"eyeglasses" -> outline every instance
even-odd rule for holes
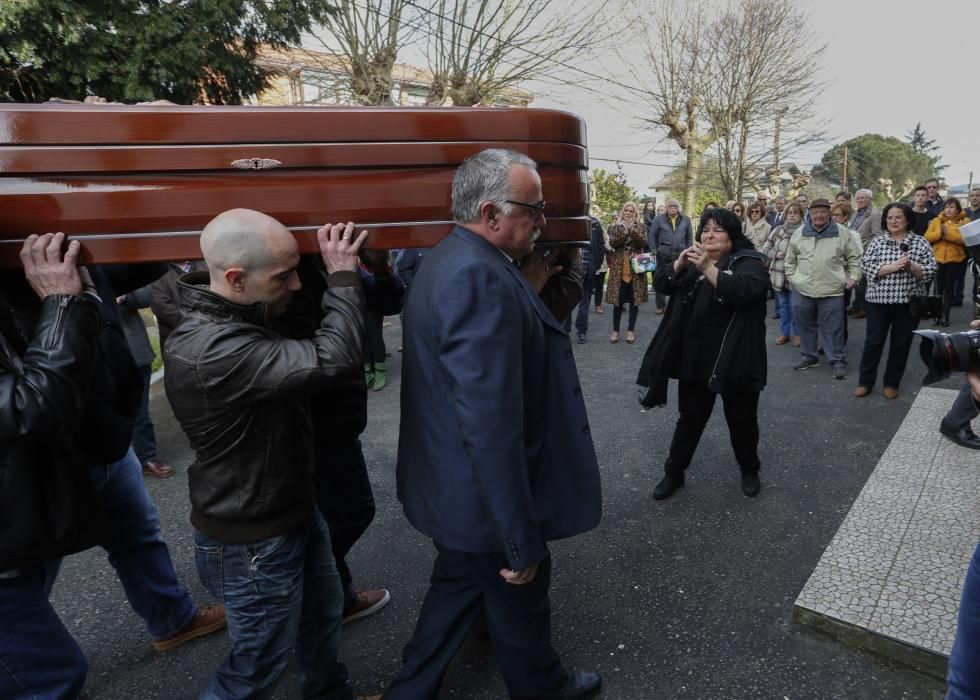
[[[511,200],[505,200],[503,201],[509,204],[525,207],[532,214],[532,218],[537,218],[542,215],[546,205],[546,201],[542,200],[536,204],[531,204],[523,202]]]

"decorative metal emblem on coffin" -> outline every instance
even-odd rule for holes
[[[263,170],[276,168],[282,165],[282,162],[275,159],[267,158],[247,158],[235,160],[231,164],[233,167],[241,169]]]

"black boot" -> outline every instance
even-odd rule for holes
[[[667,473],[654,489],[653,494],[653,498],[657,500],[661,500],[669,498],[673,493],[684,485],[684,477],[682,472],[680,475]]]
[[[745,471],[741,473],[741,478],[742,490],[744,495],[751,498],[756,496],[759,492],[761,487],[759,477],[757,471]]]

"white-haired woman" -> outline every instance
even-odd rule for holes
[[[612,258],[609,268],[606,302],[613,305],[613,331],[610,337],[610,343],[618,343],[623,307],[629,304],[629,313],[627,335],[627,343],[635,343],[635,326],[638,313],[638,306],[648,301],[647,273],[633,273],[631,259],[634,254],[642,252],[647,243],[647,229],[639,215],[638,206],[633,202],[626,202],[622,208],[619,222],[612,225],[608,228],[609,245],[613,248]]]

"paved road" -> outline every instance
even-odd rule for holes
[[[641,309],[636,345],[607,343],[611,314],[590,317],[595,329],[587,345],[574,345],[603,475],[605,517],[597,531],[554,545],[554,641],[567,665],[602,672],[607,700],[678,698],[769,698],[792,700],[834,698],[941,698],[945,685],[879,658],[850,648],[791,622],[792,604],[907,411],[923,371],[915,356],[901,398],[889,402],[878,394],[859,400],[850,396],[857,380],[833,381],[828,368],[792,372],[799,355],[790,346],[770,346],[770,382],[760,405],[763,492],[754,501],[743,497],[719,405],[707,430],[684,489],[666,503],[651,500],[676,417],[676,404],[645,413],[638,408],[633,381],[640,358],[658,322],[650,304]],[[408,525],[395,498],[394,469],[398,425],[399,333],[397,318],[385,328],[391,352],[390,388],[372,395],[364,447],[379,507],[375,523],[353,553],[351,563],[360,584],[391,588],[393,600],[381,613],[348,626],[341,650],[360,693],[378,692],[398,668],[401,648],[411,634],[430,571],[434,548]],[[222,634],[156,655],[138,617],[131,611],[102,550],[92,550],[66,560],[53,601],[92,662],[85,696],[110,700],[195,698],[226,651]],[[147,484],[161,511],[164,529],[179,575],[199,600],[207,600],[194,570],[186,476],[190,454],[158,384],[151,400],[163,459],[181,469],[177,478]],[[471,638],[449,672],[442,697],[478,700],[507,697],[486,642]],[[863,322],[853,322],[849,353],[855,372],[863,336]],[[298,697],[297,675],[292,667],[276,698]],[[770,342],[777,323],[769,320]],[[953,318],[966,324],[964,311]]]

